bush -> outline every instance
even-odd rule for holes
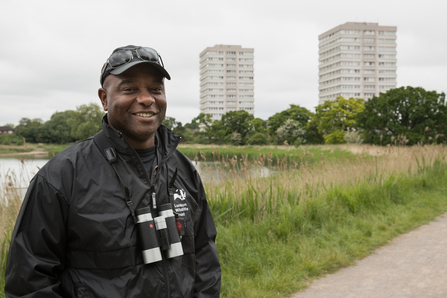
[[[11,135],[7,134],[4,134],[0,135],[0,144],[5,145],[23,145],[23,138],[20,136],[13,134]]]
[[[302,143],[302,140],[299,138],[298,138],[294,141],[294,145],[297,149]]]
[[[347,143],[352,144],[361,144],[363,143],[363,139],[360,133],[361,132],[355,131],[349,131],[345,133],[343,138]]]
[[[251,136],[247,142],[250,145],[264,145],[268,143],[268,141],[266,135],[262,133],[256,133],[252,136]]]
[[[325,142],[325,144],[338,144],[345,143],[343,131],[335,131],[330,134],[324,136]]]

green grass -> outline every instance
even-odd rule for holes
[[[311,279],[333,272],[342,267],[354,264],[355,261],[368,255],[375,249],[385,244],[394,237],[432,220],[437,216],[447,211],[447,165],[438,161],[432,168],[426,167],[416,175],[411,176],[400,174],[392,175],[385,179],[374,177],[355,185],[335,186],[328,188],[325,193],[308,200],[292,204],[285,200],[260,220],[253,218],[249,211],[250,207],[246,204],[246,211],[229,219],[221,220],[217,214],[217,226],[218,232],[217,245],[223,272],[222,297],[285,297],[306,287]]]

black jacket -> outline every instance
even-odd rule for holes
[[[150,180],[139,157],[120,133],[109,126],[103,119],[103,131],[116,151],[118,159],[115,166],[125,185],[130,189],[130,197],[136,209],[152,204],[151,193],[155,192],[158,206],[169,202],[168,184],[177,168],[178,174],[173,187],[175,210],[185,217],[186,233],[181,240],[184,256],[168,259],[164,257],[162,261],[144,265],[137,229],[130,211],[125,202],[123,190],[116,173],[91,138],[73,145],[55,156],[38,172],[31,182],[18,217],[12,237],[7,265],[5,292],[7,297],[127,297],[219,297],[221,272],[215,245],[216,230],[200,178],[190,161],[175,148],[180,138],[162,126],[156,132],[156,143],[158,158],[158,167],[154,178]]]

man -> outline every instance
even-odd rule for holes
[[[76,143],[54,157],[36,175],[31,182],[18,217],[13,234],[7,263],[5,292],[8,297],[218,297],[220,289],[220,267],[215,245],[216,231],[200,178],[189,160],[176,149],[180,138],[162,125],[166,110],[164,78],[171,79],[155,49],[133,46],[126,46],[114,50],[102,69],[98,94],[106,113],[102,124],[103,130],[92,138]],[[166,206],[175,217],[174,232],[170,229],[168,238],[161,236],[169,220],[162,216]],[[171,251],[181,236],[181,245],[174,255]],[[148,242],[148,233],[156,237]]]

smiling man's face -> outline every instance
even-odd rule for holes
[[[108,111],[108,122],[114,128],[122,132],[126,139],[134,149],[144,149],[154,146],[154,139],[156,131],[164,119],[167,107],[163,76],[156,68],[147,63],[142,63],[132,67],[121,74],[116,76],[112,75],[107,76],[104,82],[103,87],[98,90],[98,94],[105,111]]]

